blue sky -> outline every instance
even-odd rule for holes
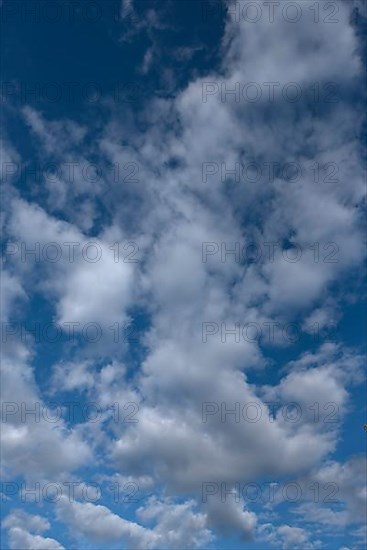
[[[113,549],[358,550],[366,547],[366,424],[365,159],[366,126],[364,118],[367,8],[364,0],[309,1],[143,0],[1,0],[1,81],[2,275],[1,288],[2,356],[2,547],[9,550]]]

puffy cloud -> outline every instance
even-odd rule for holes
[[[288,525],[283,525],[277,528],[277,534],[281,537],[282,541],[282,548],[286,549],[293,548],[312,548],[316,547],[308,542],[308,533],[304,529],[290,526]]]
[[[281,403],[295,403],[301,410],[302,422],[316,422],[320,429],[325,429],[326,423],[330,429],[339,427],[340,420],[350,404],[347,385],[361,381],[363,360],[361,355],[356,354],[349,350],[345,350],[337,344],[323,344],[316,353],[306,353],[297,360],[290,363],[287,367],[288,373],[280,382],[278,386],[264,386],[263,391],[264,400],[273,401]],[[317,406],[317,412],[313,409]]]
[[[3,523],[3,527],[8,529],[8,533],[10,548],[14,550],[21,548],[25,550],[65,550],[63,546],[56,540],[52,538],[42,536],[33,532],[39,533],[50,529],[50,523],[44,518],[38,515],[31,515],[21,510],[14,510],[11,514],[6,517]]]
[[[367,512],[367,493],[366,484],[367,480],[366,469],[366,458],[363,456],[356,456],[350,458],[343,463],[331,461],[321,466],[319,470],[312,476],[315,481],[323,484],[330,483],[337,483],[338,499],[342,500],[345,504],[346,511],[345,516],[345,522],[352,523],[363,522]],[[322,516],[319,516],[320,523],[323,523]],[[314,516],[314,521],[318,521],[316,516]]]
[[[68,524],[75,534],[78,533],[93,540],[102,541],[116,541],[126,539],[127,543],[134,547],[139,543],[144,543],[144,547],[150,538],[146,534],[144,528],[137,524],[126,520],[111,512],[107,507],[90,503],[69,502],[64,498],[58,505],[58,515],[59,519]]]
[[[32,353],[22,340],[19,333],[12,338],[5,338],[2,348],[2,381],[1,388],[2,410],[1,451],[3,472],[6,479],[15,479],[11,476],[23,476],[27,479],[34,479],[38,480],[60,475],[65,472],[76,469],[92,457],[89,444],[85,441],[77,428],[67,429],[62,419],[54,423],[55,414],[46,405],[36,382],[34,371],[31,365]],[[19,293],[16,292],[8,296],[8,300],[16,300]]]
[[[137,550],[142,547],[152,549],[166,547],[174,549],[188,548],[198,548],[210,541],[212,537],[206,526],[206,516],[193,510],[195,504],[192,500],[181,504],[175,504],[168,501],[160,501],[155,498],[150,499],[145,506],[138,509],[137,514],[143,522],[154,520],[156,524],[154,528],[148,528],[133,522],[124,519],[104,506],[89,503],[71,502],[64,498],[58,504],[57,514],[59,519],[64,522],[71,528],[74,535],[80,534],[93,541],[122,541],[126,547]]]
[[[9,530],[10,548],[16,550],[20,548],[24,550],[64,550],[64,546],[63,546],[56,540],[52,538],[32,534],[20,527],[13,527]]]
[[[216,532],[224,536],[238,534],[241,539],[247,541],[254,538],[257,521],[256,514],[244,509],[239,498],[237,503],[234,498],[228,498],[224,500],[219,493],[207,499],[207,504],[203,507],[208,515],[208,524],[214,528]]]
[[[177,504],[168,500],[162,501],[152,496],[144,506],[137,510],[138,517],[144,522],[153,520],[157,522],[153,529],[154,535],[157,539],[157,548],[163,547],[176,548],[199,548],[203,547],[211,541],[213,537],[208,527],[206,514],[195,512],[196,504],[194,500],[190,500]]]
[[[279,527],[275,527],[270,524],[265,524],[260,527],[259,531],[260,537],[268,542],[273,546],[285,550],[292,548],[299,550],[310,550],[322,548],[322,544],[320,540],[311,541],[311,533],[302,528],[290,526],[291,525],[280,525]]]
[[[312,2],[302,2],[303,18],[293,25],[280,18],[273,24],[263,18],[255,25],[228,15],[220,71],[195,79],[173,99],[149,101],[136,124],[132,116],[122,117],[117,108],[100,133],[93,150],[103,167],[111,162],[123,165],[130,159],[139,165],[139,181],[135,184],[86,186],[79,174],[69,209],[64,177],[49,187],[50,197],[59,197],[67,222],[49,214],[50,202],[42,208],[9,193],[12,207],[6,230],[9,237],[33,247],[36,242],[86,245],[95,220],[95,195],[99,196],[108,215],[93,239],[103,253],[100,262],[88,262],[78,253],[74,262],[22,262],[12,257],[6,283],[13,302],[33,290],[41,291],[52,304],[58,322],[97,322],[104,326],[127,319],[129,307],[137,304],[149,312],[150,324],[144,335],[144,356],[132,373],[116,359],[100,366],[83,357],[84,350],[77,349],[74,360],[58,361],[53,370],[52,390],[82,391],[104,405],[129,399],[140,401],[139,423],[118,427],[100,437],[103,426],[94,429],[95,441],[103,441],[103,460],[127,478],[148,479],[171,495],[191,494],[194,499],[182,503],[154,498],[136,512],[143,523],[154,520],[153,528],[122,518],[105,506],[62,500],[58,505],[58,516],[75,532],[94,541],[121,542],[132,548],[177,548],[202,546],[211,541],[210,527],[221,533],[234,530],[247,539],[256,531],[256,514],[232,503],[225,505],[215,497],[197,513],[194,509],[204,481],[233,484],[269,476],[298,475],[313,470],[335,449],[339,430],[335,425],[314,421],[308,407],[317,401],[321,409],[332,401],[341,417],[349,410],[348,384],[359,380],[360,356],[330,343],[291,362],[272,384],[254,384],[250,374],[266,364],[260,342],[202,339],[202,323],[264,322],[278,318],[288,322],[300,316],[307,332],[315,321],[325,324],[338,306],[338,298],[330,299],[334,285],[357,271],[364,257],[360,204],[364,195],[363,167],[356,130],[360,116],[359,102],[337,101],[310,108],[309,90],[318,83],[323,94],[331,80],[342,95],[357,86],[362,75],[356,34],[349,20],[350,10],[346,2],[339,5],[338,22],[320,27],[313,22]],[[8,446],[6,458],[16,473],[46,477],[75,469],[92,459],[85,429],[18,422],[15,417],[5,425],[4,436]],[[22,114],[41,144],[40,157],[71,161],[74,147],[81,162],[92,152],[83,145],[87,130],[71,120],[51,121],[28,106]],[[286,261],[279,252],[273,260],[265,255],[258,261],[233,262],[219,254],[204,263],[202,256],[202,242],[233,244],[265,243],[276,241],[280,251],[301,246],[302,256],[298,262]],[[10,349],[5,368],[5,398],[28,403],[41,398],[30,365],[29,350],[20,346]],[[257,185],[221,177],[221,168],[232,170],[237,162],[296,162],[303,170],[298,181],[289,181],[280,170],[270,182],[263,173]],[[278,526],[261,525],[256,532],[268,542],[282,548],[319,548],[305,529],[284,523]],[[352,512],[364,502],[359,488],[352,483],[354,467],[329,462],[315,475],[320,481],[339,476],[344,482],[344,495]],[[257,403],[263,412],[257,423],[221,416],[219,410],[203,421],[202,406],[209,402],[233,410],[235,404]],[[296,103],[285,101],[281,93],[270,105],[264,94],[264,83],[275,81],[282,87],[292,81],[302,88],[302,99]],[[137,238],[143,257],[139,265],[115,261],[110,244]],[[280,413],[270,422],[267,401],[298,402],[304,414],[300,423],[287,422]],[[263,87],[262,100],[256,103],[221,95],[221,87],[228,90],[251,81]],[[18,546],[38,547],[45,539],[13,526]],[[349,522],[348,511],[322,510],[319,520]],[[203,163],[211,162],[217,170],[212,178],[203,178]],[[136,14],[132,2],[123,2],[122,16]],[[337,164],[337,180],[327,178],[326,168]],[[312,522],[316,515],[314,507],[299,508]],[[334,242],[337,262],[325,261]],[[159,26],[155,11],[150,11],[148,25]],[[209,82],[214,92],[205,99],[203,91]],[[76,199],[85,192],[89,197],[80,207]],[[309,167],[320,167],[319,182]],[[126,138],[130,145],[129,155],[121,144]],[[315,242],[322,258],[315,261]]]
[[[33,273],[33,278],[40,268],[46,269],[47,276],[40,285],[41,290],[52,297],[56,298],[57,320],[60,324],[75,322],[83,326],[88,323],[98,323],[104,326],[126,319],[126,310],[132,299],[133,263],[125,262],[121,256],[116,257],[112,246],[118,240],[112,229],[109,233],[112,240],[105,240],[104,235],[99,239],[89,239],[73,225],[50,216],[40,207],[22,200],[14,200],[13,205],[13,213],[8,229],[10,237],[15,240],[19,249],[14,256],[17,268],[23,270],[28,276]],[[25,250],[37,250],[35,254],[26,254]]]

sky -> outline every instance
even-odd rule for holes
[[[1,303],[2,385],[1,470],[2,548],[9,550],[192,550],[360,550],[366,547],[366,233],[366,152],[365,87],[367,8],[365,0],[254,0],[1,0],[1,132],[2,258]]]

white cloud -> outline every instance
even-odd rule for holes
[[[6,479],[15,479],[11,476],[23,476],[27,479],[38,480],[60,475],[65,472],[76,469],[92,457],[89,443],[84,441],[81,432],[76,428],[67,429],[63,421],[51,422],[47,418],[55,419],[55,414],[47,408],[35,380],[34,371],[31,365],[32,353],[22,341],[19,333],[8,342],[3,343],[2,350],[2,382],[1,387],[2,409],[1,451],[3,473]]]
[[[52,538],[42,536],[38,534],[34,534],[31,532],[39,533],[50,529],[50,525],[47,519],[40,516],[28,514],[21,510],[15,510],[3,520],[3,527],[8,529],[9,542],[11,550],[18,550],[21,548],[25,550],[65,550],[63,546],[56,540]]]
[[[206,515],[194,513],[194,501],[188,501],[182,504],[176,504],[160,501],[154,498],[148,501],[146,505],[138,510],[137,514],[143,522],[153,520],[157,523],[154,528],[148,528],[133,522],[124,519],[104,506],[88,503],[70,502],[64,498],[59,501],[57,513],[60,520],[67,524],[72,530],[73,534],[80,534],[93,541],[123,542],[126,547],[137,550],[142,547],[152,549],[166,547],[174,549],[197,548],[210,541],[212,537],[206,526]]]
[[[28,106],[23,108],[22,112],[26,122],[34,133],[40,140],[43,147],[47,153],[54,153],[61,154],[70,147],[70,143],[79,144],[86,134],[87,129],[79,125],[75,122],[71,120],[65,120],[56,122],[52,121],[48,121],[43,118],[41,114],[34,109]]]
[[[282,548],[286,549],[293,548],[312,548],[313,546],[308,544],[308,533],[303,529],[286,525],[281,525],[277,530],[278,535],[282,538]]]
[[[259,527],[259,534],[262,540],[265,540],[276,548],[280,548],[283,550],[287,550],[293,548],[299,550],[310,550],[322,548],[322,544],[321,541],[311,541],[311,533],[302,528],[290,526],[286,524],[276,527],[270,524],[265,524]]]
[[[24,301],[27,297],[25,292],[17,276],[11,275],[6,269],[2,269],[2,278],[0,291],[1,293],[1,319],[3,324],[9,322],[11,313],[15,311],[17,301]]]
[[[140,397],[139,423],[127,426],[114,426],[112,437],[94,430],[97,442],[103,441],[103,461],[114,464],[121,476],[148,478],[171,494],[191,493],[198,502],[203,481],[233,483],[312,471],[335,449],[340,425],[316,422],[304,413],[316,400],[321,408],[333,401],[342,420],[349,407],[348,384],[359,379],[360,356],[339,346],[325,345],[314,353],[306,353],[287,366],[278,383],[262,386],[250,382],[252,370],[264,367],[265,361],[259,343],[212,340],[202,342],[202,322],[265,321],[279,317],[288,322],[301,315],[306,331],[313,321],[325,322],[325,311],[332,313],[339,304],[328,299],[333,284],[360,267],[364,254],[359,205],[363,197],[363,169],[355,130],[360,114],[358,105],[335,102],[312,114],[305,98],[296,105],[279,99],[270,108],[265,99],[255,104],[222,100],[218,92],[203,102],[203,85],[208,81],[231,88],[235,83],[279,81],[280,86],[295,80],[305,91],[317,82],[337,81],[341,89],[352,87],[361,75],[357,38],[350,23],[348,6],[341,3],[337,24],[316,26],[312,21],[311,2],[302,3],[304,15],[298,24],[261,22],[255,25],[228,19],[221,71],[193,80],[174,100],[153,100],[139,116],[146,131],[137,133],[131,116],[123,118],[116,108],[93,150],[102,165],[112,161],[124,164],[129,156],[140,165],[140,181],[133,186],[86,186],[79,174],[72,197],[90,194],[82,206],[69,207],[67,188],[63,177],[48,189],[50,197],[59,197],[67,222],[49,214],[50,202],[42,208],[9,192],[12,208],[6,234],[32,248],[36,244],[75,242],[85,246],[95,219],[95,195],[106,202],[110,221],[94,239],[103,253],[98,263],[87,262],[78,254],[74,263],[22,262],[12,257],[6,283],[12,302],[35,290],[41,291],[53,306],[57,322],[97,322],[105,327],[125,320],[130,305],[142,305],[152,317],[144,342],[146,355],[128,381],[126,366],[115,360],[99,368],[78,349],[74,360],[58,362],[53,369],[52,390],[83,391],[103,404]],[[248,539],[256,528],[256,515],[233,504],[224,507],[215,499],[197,513],[192,500],[180,504],[153,499],[137,513],[142,521],[155,520],[154,528],[123,519],[105,506],[62,500],[58,506],[58,516],[76,532],[97,541],[125,541],[130,548],[195,547],[211,542],[209,527],[221,531],[235,529]],[[23,422],[13,418],[2,431],[7,444],[6,467],[18,474],[46,477],[78,468],[93,459],[86,429]],[[41,145],[40,158],[56,157],[59,162],[72,160],[71,148],[83,162],[91,151],[82,148],[87,129],[70,120],[50,121],[28,106],[22,114]],[[302,246],[302,259],[295,263],[263,257],[258,263],[202,262],[202,242],[247,243],[253,240],[261,243],[274,241]],[[257,185],[222,182],[219,172],[206,183],[202,178],[203,162],[215,162],[231,170],[236,162],[253,160],[271,162],[297,161],[304,169],[301,179],[293,183],[277,176],[272,183],[263,178]],[[5,395],[7,400],[42,401],[30,365],[30,351],[20,346],[10,349],[5,366]],[[202,422],[202,404],[207,401],[226,404],[259,402],[264,413],[258,423],[222,421],[219,415]],[[261,526],[258,531],[268,542],[285,548],[319,548],[304,529],[284,524],[278,527]],[[362,491],[351,482],[353,467],[327,462],[315,477],[326,481],[339,475],[350,511],[363,502]],[[299,424],[286,423],[280,414],[270,423],[266,399],[302,404],[304,416]],[[111,243],[138,238],[144,260],[137,265],[114,261]],[[59,544],[12,525],[12,536],[18,546],[40,548]],[[314,182],[306,167],[338,162],[338,182]],[[323,254],[327,243],[336,242],[338,262],[315,261],[310,245],[317,241]],[[350,513],[328,511],[320,513],[319,519],[348,522]],[[137,30],[161,27],[157,13],[150,11],[146,22],[139,22]],[[136,15],[132,1],[123,1],[122,16]],[[129,155],[121,145],[126,137],[131,145]],[[315,508],[302,509],[315,519]],[[5,302],[6,317],[11,307]]]
[[[99,323],[103,326],[126,320],[126,307],[131,304],[134,263],[125,262],[123,255],[116,256],[112,248],[115,242],[122,242],[118,238],[119,233],[112,229],[108,233],[112,240],[107,240],[103,237],[90,240],[73,225],[50,216],[40,207],[22,200],[14,200],[13,205],[13,213],[8,229],[11,236],[19,244],[19,250],[15,257],[17,268],[23,270],[27,275],[37,268],[44,267],[48,276],[39,285],[41,290],[56,298],[57,320],[60,324],[75,322],[83,326],[88,323]],[[22,246],[27,249],[35,250],[38,245],[39,254],[22,256]],[[56,257],[56,248],[60,259],[51,262],[48,258]]]

